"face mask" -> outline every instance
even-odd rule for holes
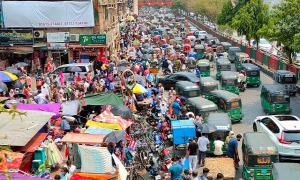
[[[231,138],[234,138],[234,135],[231,135]]]
[[[208,173],[204,176],[207,177],[209,176],[209,173]]]

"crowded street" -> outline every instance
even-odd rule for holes
[[[0,39],[1,66],[0,79],[0,180],[40,180],[44,179],[69,180],[268,180],[297,179],[300,175],[300,107],[299,84],[300,68],[293,64],[288,64],[288,58],[279,55],[282,50],[275,46],[267,50],[263,46],[255,44],[254,37],[244,42],[217,30],[217,24],[206,21],[207,17],[180,9],[169,1],[158,4],[150,4],[135,0],[107,2],[103,0],[98,2],[88,1],[72,1],[44,2],[40,1],[16,2],[5,1],[1,5],[3,20]],[[61,14],[49,15],[54,8],[61,10]],[[15,15],[15,25],[12,21],[12,10],[19,10]]]

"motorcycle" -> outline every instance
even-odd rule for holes
[[[146,165],[146,169],[150,174],[150,179],[153,179],[158,180],[156,179],[161,179],[160,172],[160,167],[158,163],[158,157],[154,157],[153,154],[149,154],[150,158],[149,159],[149,163],[150,164]]]
[[[157,106],[159,105],[157,104],[153,106],[152,109],[147,111],[148,118],[146,119],[147,123],[151,125],[152,126],[157,126],[157,125],[161,119],[162,115],[161,113],[161,109]]]
[[[163,68],[163,70],[162,70],[164,75],[168,75],[172,73],[171,72],[169,68]]]
[[[247,85],[248,84],[243,81],[239,81],[241,82],[238,82],[238,87],[241,92],[244,92],[246,89]]]

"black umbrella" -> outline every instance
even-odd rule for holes
[[[0,82],[0,87],[3,91],[8,92],[8,88],[6,84],[2,82]]]
[[[151,47],[149,43],[144,43],[142,46],[142,48],[150,48]]]
[[[217,131],[217,130],[216,126],[215,126],[211,124],[207,123],[205,124],[201,124],[200,127],[199,125],[197,130],[201,130],[201,133],[209,134],[210,133]]]
[[[149,54],[144,54],[142,58],[143,59],[148,60],[148,59],[152,60],[152,56]]]
[[[5,71],[9,72],[18,76],[19,77],[23,74],[20,72],[21,71],[14,67],[7,67]]]
[[[23,88],[23,84],[22,83],[19,79],[15,81],[14,86],[16,88],[22,89]]]
[[[144,55],[139,51],[137,54],[138,57],[142,57]]]
[[[120,61],[117,65],[118,67],[122,66],[126,66],[130,63],[127,61],[124,60]]]
[[[104,137],[103,141],[107,143],[113,142],[117,143],[122,140],[124,140],[126,135],[125,131],[116,130],[108,134]]]
[[[24,67],[29,65],[28,64],[24,62],[21,62],[17,63],[13,66],[18,68],[20,67]]]
[[[25,98],[26,98],[26,95],[21,91],[20,92],[16,92],[18,93],[14,94],[13,98],[14,96],[16,98],[18,96]]]
[[[145,80],[145,77],[137,74],[134,74],[136,81],[141,81]]]
[[[117,67],[118,71],[123,71],[128,69],[130,68],[123,66],[119,66],[121,67]]]
[[[82,70],[80,67],[76,66],[71,66],[67,68],[68,71],[73,72],[81,72]]]
[[[111,113],[116,116],[120,116],[125,119],[131,119],[132,117],[132,113],[131,111],[127,106],[123,105],[115,105],[117,106],[113,106],[111,110]]]

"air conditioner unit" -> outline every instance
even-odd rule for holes
[[[70,34],[70,41],[73,42],[79,42],[79,34]]]
[[[44,38],[44,31],[34,31],[34,38]]]

